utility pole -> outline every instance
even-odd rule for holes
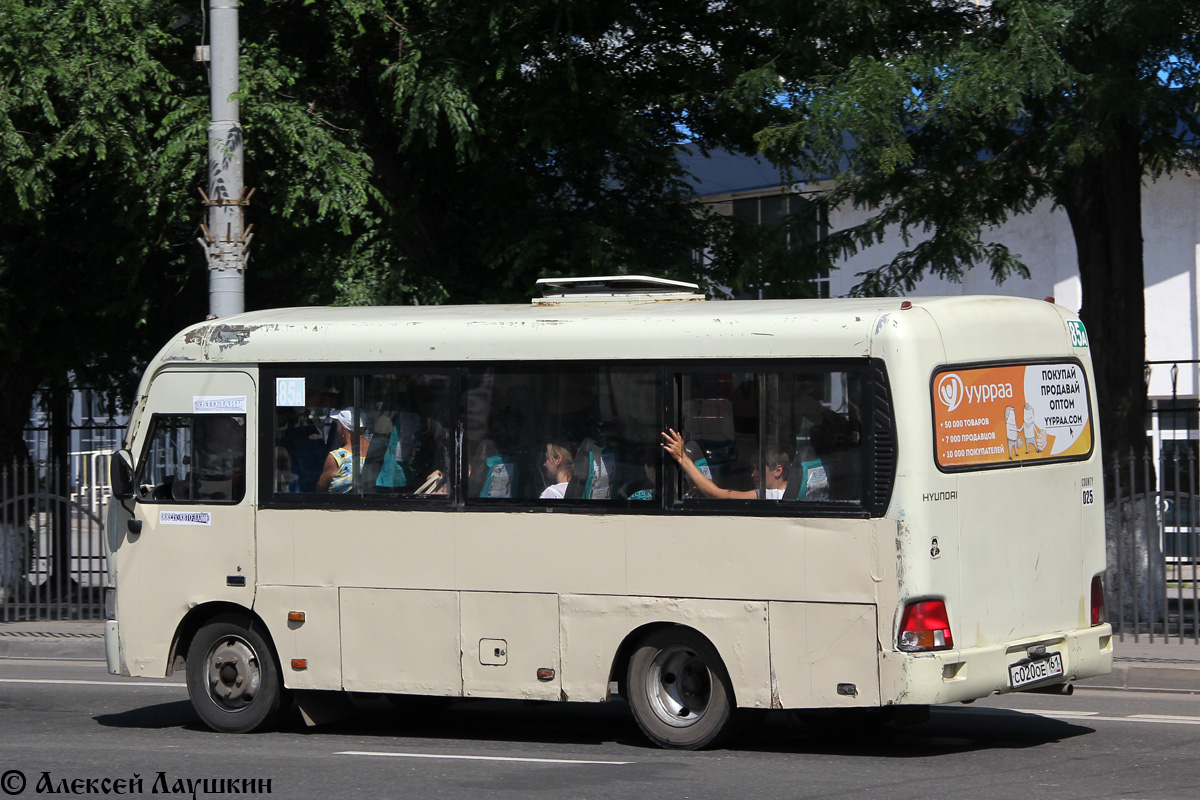
[[[206,253],[209,275],[209,318],[224,317],[244,311],[244,274],[247,265],[251,226],[244,228],[243,211],[254,191],[246,192],[243,182],[243,130],[240,124],[238,102],[230,96],[238,91],[239,64],[238,0],[209,0],[210,48],[199,48],[196,58],[200,61],[210,60],[211,120],[208,132],[209,160],[208,193],[201,192],[208,209],[208,223],[202,226],[204,235],[199,241]]]

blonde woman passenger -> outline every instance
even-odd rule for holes
[[[564,499],[567,487],[573,475],[574,456],[570,448],[561,442],[550,442],[546,444],[543,468],[548,484],[539,497],[543,499]]]

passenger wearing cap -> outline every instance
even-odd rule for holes
[[[331,415],[330,419],[334,426],[334,439],[335,445],[326,458],[322,473],[316,484],[316,490],[320,492],[339,493],[349,493],[353,487],[354,471],[353,467],[354,417],[352,408],[345,408]],[[367,428],[365,420],[360,418],[358,452],[358,467],[360,471],[363,467],[370,439],[366,432]]]

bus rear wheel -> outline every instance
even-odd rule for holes
[[[648,738],[661,747],[673,749],[698,749],[715,744],[728,732],[733,714],[732,692],[726,670],[714,648],[703,636],[688,628],[672,627],[653,631],[639,643],[630,660],[626,682],[631,710],[638,725]]]
[[[246,733],[265,729],[274,724],[285,707],[285,694],[274,654],[269,644],[244,617],[225,613],[214,618],[197,631],[189,649],[186,673],[189,695],[194,708],[205,724],[217,732]]]

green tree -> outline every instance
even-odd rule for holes
[[[1081,313],[1090,334],[1100,400],[1102,438],[1109,454],[1144,453],[1144,324],[1141,189],[1144,181],[1200,164],[1197,78],[1200,61],[1200,6],[1188,0],[996,0],[978,5],[972,2],[823,3],[823,67],[808,75],[785,76],[791,120],[760,132],[763,149],[803,171],[821,167],[838,174],[826,204],[856,203],[878,212],[862,225],[835,233],[827,243],[834,257],[850,255],[882,239],[885,229],[898,229],[910,246],[891,262],[861,275],[860,291],[871,295],[910,291],[923,273],[956,279],[971,265],[985,265],[998,280],[1028,271],[1016,255],[981,232],[1048,199],[1066,212],[1075,238],[1083,293]],[[841,14],[854,17],[841,34],[833,24]]]
[[[0,459],[26,455],[20,436],[35,392],[63,392],[70,378],[130,396],[142,366],[171,332],[206,315],[207,278],[197,238],[202,215],[197,188],[204,186],[208,103],[205,73],[190,58],[204,25],[193,3],[129,0],[96,3],[89,0],[0,0],[0,291]],[[252,84],[269,101],[256,108],[262,134],[256,152],[279,156],[289,167],[271,178],[266,212],[303,228],[304,237],[278,233],[285,242],[283,267],[295,261],[295,253],[316,241],[307,255],[335,259],[355,245],[350,223],[365,218],[369,159],[353,149],[353,140],[308,114],[281,90],[290,76],[267,59],[251,60]],[[256,286],[271,280],[269,305],[302,302],[312,298],[313,279],[278,281],[279,271],[263,270]]]
[[[171,39],[170,17],[154,11],[154,3],[61,3],[0,0],[0,229],[0,375],[0,457],[23,453],[20,437],[34,391],[63,387],[69,370],[85,381],[96,372],[129,372],[138,328],[151,323],[169,286],[173,250],[185,235],[176,225],[179,217],[169,162],[172,156],[157,133],[170,109],[173,79],[169,68],[153,52]]]
[[[753,151],[752,132],[763,125],[762,68],[779,55],[776,33],[746,25],[738,7],[686,0],[665,4],[602,4],[548,0],[462,4],[362,0],[309,7],[286,28],[274,14],[262,17],[263,30],[246,29],[247,41],[267,41],[300,75],[299,94],[338,126],[355,129],[374,166],[373,184],[388,212],[369,240],[371,253],[387,253],[387,271],[371,258],[350,271],[352,289],[346,299],[377,302],[419,298],[467,302],[526,299],[534,278],[545,275],[649,270],[690,275],[694,251],[727,231],[698,205],[677,154],[683,141],[700,148],[718,145]],[[328,58],[327,30],[338,30],[339,50]]]

